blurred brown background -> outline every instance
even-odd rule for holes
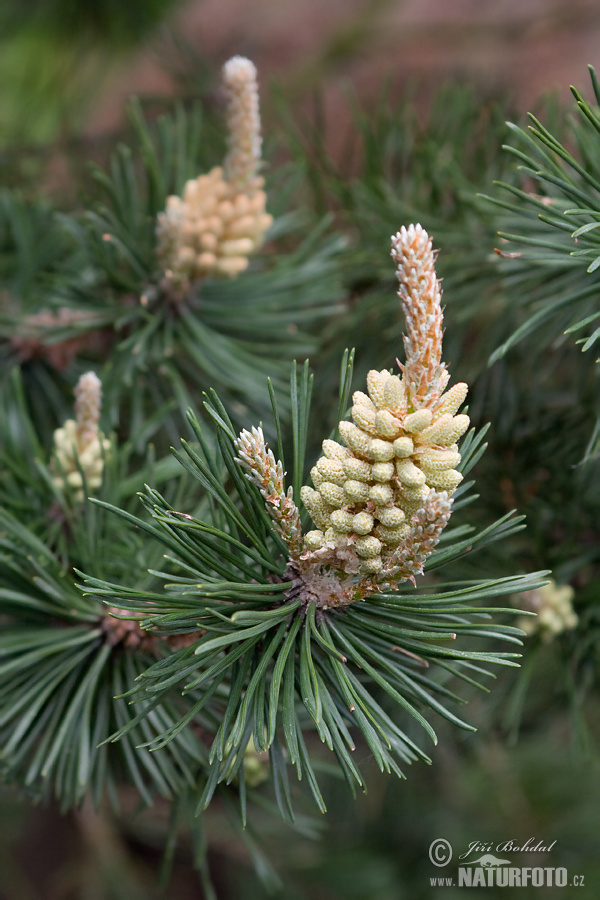
[[[541,93],[555,91],[566,98],[570,84],[587,85],[586,64],[600,64],[600,5],[594,0],[486,0],[251,0],[191,0],[175,10],[169,24],[175,34],[180,34],[208,61],[220,66],[225,57],[237,52],[249,56],[257,63],[264,84],[273,76],[292,90],[302,92],[314,86],[324,87],[330,103],[334,103],[343,83],[350,81],[359,94],[368,96],[387,78],[400,85],[414,79],[432,88],[452,76],[472,82],[485,92],[509,91],[520,107],[530,108]],[[151,42],[116,69],[90,112],[86,128],[93,133],[118,126],[127,95],[138,92],[169,93],[175,86]]]

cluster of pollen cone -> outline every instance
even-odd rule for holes
[[[84,501],[84,480],[88,491],[95,490],[101,485],[103,477],[104,462],[111,449],[110,441],[101,434],[98,427],[102,397],[101,382],[94,372],[88,372],[81,376],[75,389],[75,410],[76,418],[66,420],[63,425],[54,432],[54,454],[51,467],[55,486],[61,490],[72,489],[76,500]]]
[[[317,529],[306,533],[305,542],[306,549],[315,550],[330,542],[343,547],[352,542],[358,556],[364,560],[362,571],[376,573],[382,569],[385,559],[409,533],[411,517],[423,504],[432,489],[452,494],[463,477],[455,468],[461,459],[456,442],[469,425],[468,415],[454,415],[466,397],[466,384],[456,384],[447,394],[435,411],[425,406],[412,412],[407,404],[405,387],[401,378],[386,371],[371,370],[368,376],[368,395],[357,391],[353,397],[352,422],[341,422],[339,428],[344,445],[331,440],[323,441],[323,454],[310,474],[315,488],[303,487],[301,497]]]
[[[306,603],[314,602],[322,609],[343,607],[423,573],[424,563],[434,550],[452,513],[452,495],[462,480],[458,441],[470,425],[468,415],[458,413],[469,388],[461,382],[448,389],[449,375],[442,358],[443,317],[440,286],[435,271],[431,240],[421,225],[411,225],[392,236],[392,251],[406,326],[404,336],[405,361],[397,375],[387,370],[371,370],[367,377],[367,393],[358,391],[353,394],[352,421],[339,422],[340,441],[323,440],[323,453],[311,471],[312,484],[301,487],[300,498],[316,527],[302,535],[299,510],[291,488],[285,491],[282,466],[267,449],[261,429],[242,432],[236,441],[239,462],[261,493],[276,531],[285,541],[289,550],[289,572],[296,594],[300,589]]]
[[[209,172],[186,182],[182,197],[174,195],[168,197],[165,211],[157,216],[157,254],[168,282],[176,288],[184,289],[191,283],[210,276],[235,277],[247,268],[250,255],[261,246],[265,233],[272,223],[272,216],[267,213],[263,178],[258,173],[261,156],[261,139],[256,68],[250,60],[237,56],[228,61],[223,68],[223,78],[227,99],[228,152],[223,165],[215,167]]]
[[[221,167],[215,167],[209,173],[187,182],[182,197],[172,196],[168,198],[166,211],[158,215],[158,255],[166,261],[165,273],[170,281],[181,286],[211,276],[235,277],[247,268],[250,255],[260,247],[265,232],[272,222],[272,217],[265,212],[266,196],[262,188],[263,180],[259,175],[253,179],[254,189],[246,187],[242,190],[227,180]]]
[[[467,384],[460,383],[445,391],[449,376],[441,359],[442,319],[439,284],[435,276],[433,251],[427,234],[419,225],[401,229],[392,239],[392,255],[398,265],[399,292],[407,323],[405,340],[406,362],[399,375],[386,371],[370,370],[367,379],[368,394],[358,391],[353,394],[352,421],[339,422],[340,441],[324,440],[323,454],[310,473],[314,487],[304,486],[300,497],[317,528],[305,534],[304,545],[307,556],[338,558],[345,571],[353,555],[357,558],[357,573],[366,575],[390,572],[398,568],[403,546],[418,522],[427,521],[427,507],[446,507],[449,518],[448,500],[463,478],[457,468],[461,459],[457,442],[469,426],[469,417],[457,413],[467,394]],[[435,531],[436,524],[432,519],[429,527]]]

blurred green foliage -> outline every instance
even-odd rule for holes
[[[0,144],[44,142],[77,134],[86,117],[90,100],[123,59],[150,39],[158,27],[178,5],[181,0],[147,0],[125,3],[113,0],[29,0],[25,4],[15,0],[4,0],[0,8],[0,81],[3,85],[0,100]]]

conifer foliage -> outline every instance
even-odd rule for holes
[[[335,260],[341,244],[339,237],[327,234],[322,222],[298,239],[299,219],[288,213],[273,229],[261,172],[261,132],[256,71],[251,61],[236,57],[222,71],[226,92],[227,152],[222,166],[213,166],[207,174],[196,174],[217,151],[218,142],[200,107],[164,116],[149,127],[135,102],[130,111],[137,147],[118,146],[107,170],[93,169],[97,188],[84,211],[72,214],[30,207],[7,195],[3,210],[5,247],[12,257],[5,281],[10,294],[0,319],[0,333],[8,362],[25,364],[44,401],[56,404],[57,383],[64,392],[64,380],[82,358],[99,370],[104,392],[106,413],[112,426],[126,419],[141,426],[160,407],[159,420],[172,424],[171,441],[189,404],[197,402],[208,385],[219,389],[237,413],[250,408],[262,415],[269,409],[267,377],[284,405],[290,361],[318,349],[314,324],[339,308],[340,286]],[[282,238],[295,231],[291,252],[271,253],[270,236]],[[52,234],[35,243],[42,228],[41,217]],[[40,278],[31,279],[32,257]],[[26,293],[21,286],[26,278],[34,282]]]
[[[203,720],[211,765],[198,784],[199,810],[207,806],[218,783],[237,781],[245,810],[244,761],[249,745],[259,752],[268,751],[275,794],[283,816],[293,817],[288,763],[306,780],[319,807],[325,809],[315,770],[314,734],[330,748],[352,789],[365,783],[352,754],[358,740],[365,743],[382,769],[402,774],[401,764],[428,757],[399,723],[412,717],[435,743],[435,733],[423,710],[432,711],[466,728],[470,727],[451,708],[458,695],[430,674],[438,667],[473,684],[483,662],[514,665],[520,634],[513,626],[491,623],[484,602],[524,588],[540,575],[473,582],[449,581],[439,588],[400,589],[399,584],[422,574],[425,563],[437,565],[522,528],[521,518],[509,515],[478,534],[465,525],[447,533],[446,545],[436,547],[451,514],[450,491],[460,497],[458,465],[465,473],[483,452],[482,435],[468,434],[462,456],[452,446],[468,425],[468,416],[453,416],[465,396],[465,385],[442,396],[449,377],[441,361],[441,309],[429,238],[421,228],[411,226],[394,237],[394,255],[403,273],[402,299],[408,312],[407,359],[402,380],[385,370],[371,373],[372,424],[339,422],[339,431],[346,446],[326,438],[323,457],[311,474],[317,490],[303,486],[311,381],[307,366],[292,376],[292,447],[290,486],[286,489],[281,420],[276,402],[273,407],[279,438],[276,459],[259,428],[237,434],[216,394],[206,404],[217,429],[217,448],[213,454],[195,417],[190,417],[200,450],[184,441],[178,460],[213,499],[212,517],[205,520],[174,508],[153,488],[142,498],[155,536],[167,549],[168,568],[157,574],[164,584],[163,592],[148,592],[86,576],[87,593],[138,617],[149,633],[170,637],[194,634],[189,645],[151,666],[131,689],[131,699],[151,705],[169,696],[175,687],[188,699],[188,710],[178,723],[164,730],[151,745],[164,748],[198,715]],[[471,636],[517,645],[510,651],[469,646]],[[347,355],[342,366],[342,411],[350,388],[350,361]],[[326,530],[305,530],[299,498],[315,522]],[[113,737],[117,742],[146,717],[143,710]]]
[[[149,127],[133,106],[137,151],[119,147],[107,171],[95,170],[103,196],[83,211],[55,211],[6,193],[0,211],[0,237],[7,261],[0,271],[6,297],[0,322],[4,353],[0,387],[0,774],[33,798],[56,798],[64,810],[109,797],[117,807],[122,787],[133,788],[147,804],[158,794],[201,817],[216,793],[239,804],[241,822],[251,822],[251,800],[294,822],[300,780],[320,810],[326,811],[320,770],[333,763],[352,791],[367,786],[358,759],[372,758],[381,770],[402,776],[412,761],[431,761],[421,739],[436,744],[436,721],[473,728],[457,711],[465,688],[486,688],[492,666],[518,666],[523,631],[509,623],[511,595],[542,588],[546,573],[474,576],[465,559],[523,529],[522,517],[511,512],[478,528],[467,521],[474,482],[466,478],[485,451],[485,428],[470,428],[464,383],[453,384],[443,358],[443,310],[432,242],[423,227],[399,222],[391,244],[400,302],[391,297],[404,345],[404,363],[370,346],[365,390],[352,390],[353,351],[342,356],[338,404],[324,423],[311,414],[310,352],[320,350],[319,325],[327,317],[340,335],[346,319],[339,317],[344,242],[322,222],[304,235],[295,214],[273,216],[263,170],[256,70],[250,61],[236,56],[225,65],[227,147],[222,166],[202,157],[202,113],[178,111]],[[314,434],[320,434],[322,455],[311,458]]]
[[[547,126],[531,113],[529,129],[510,124],[514,144],[506,148],[516,158],[522,182],[521,187],[500,182],[505,194],[492,197],[493,202],[505,212],[499,233],[504,242],[497,251],[512,283],[523,295],[526,314],[515,331],[496,353],[497,358],[528,335],[541,336],[541,347],[560,331],[574,335],[584,351],[591,349],[600,338],[600,329],[595,324],[600,316],[596,301],[600,263],[600,174],[598,164],[598,146],[600,139],[600,85],[594,68],[589,66],[594,102],[589,101],[575,88],[571,89],[576,102],[576,115],[560,127]],[[512,196],[511,200],[505,199],[507,190]]]

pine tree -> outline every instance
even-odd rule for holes
[[[596,545],[587,539],[598,504],[588,468],[594,461],[594,383],[578,352],[567,351],[573,396],[556,410],[557,380],[542,327],[568,311],[574,331],[595,321],[588,278],[594,278],[593,143],[598,113],[577,95],[588,131],[577,133],[584,161],[578,163],[537,120],[528,146],[552,145],[526,174],[549,188],[542,200],[503,174],[514,203],[477,196],[499,172],[499,109],[481,110],[461,91],[445,93],[412,144],[384,103],[371,119],[358,111],[356,128],[365,146],[365,169],[350,182],[323,156],[298,143],[292,166],[270,171],[263,162],[256,71],[250,61],[236,56],[224,66],[226,153],[198,106],[146,123],[138,104],[131,105],[134,147],[119,146],[82,209],[61,209],[7,190],[0,209],[3,360],[0,375],[0,769],[3,780],[33,800],[57,800],[62,811],[120,810],[131,795],[149,807],[158,797],[171,809],[164,878],[181,828],[189,831],[206,893],[211,897],[206,856],[214,823],[223,809],[267,887],[277,883],[254,834],[254,822],[288,822],[301,835],[314,829],[306,810],[326,810],[332,772],[355,794],[366,789],[375,768],[404,778],[408,764],[432,762],[437,737],[452,744],[475,729],[457,708],[498,674],[517,669],[525,632],[540,656],[557,646],[576,700],[596,676]],[[506,722],[516,735],[529,679],[538,665],[535,652],[526,658],[526,679],[501,682],[485,705],[507,704]],[[542,258],[490,252],[505,211],[523,223],[524,243],[543,247]],[[467,177],[453,157],[441,177],[441,145],[452,147],[471,131],[482,136],[481,116],[492,124]],[[506,341],[516,288],[540,310]],[[284,207],[297,194],[285,181],[307,176],[314,190],[312,211]],[[522,379],[532,371],[529,340],[537,335],[542,359],[524,417]],[[553,481],[548,495],[526,490],[539,473],[541,446]],[[465,319],[480,336],[467,365],[458,352],[476,339],[462,329]],[[488,376],[483,367],[494,340],[504,354]],[[572,255],[564,219],[575,215],[577,247]],[[550,540],[558,520],[571,529],[562,541]],[[549,283],[557,286],[558,298],[540,301]],[[513,509],[524,501],[530,526]],[[473,469],[485,488],[474,494]],[[577,212],[562,208],[578,194]],[[414,193],[398,195],[399,180]]]

